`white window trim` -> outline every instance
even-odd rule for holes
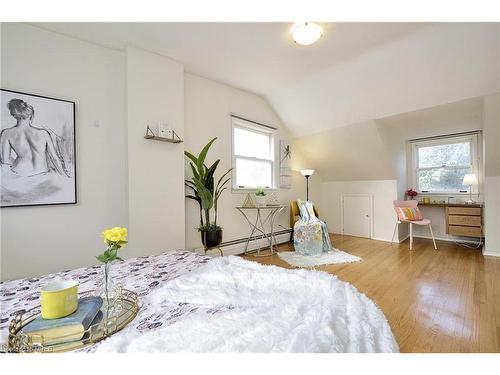
[[[482,179],[480,165],[480,146],[479,148],[480,133],[473,133],[475,134],[443,136],[436,139],[409,141],[410,147],[410,159],[409,168],[410,174],[409,179],[410,183],[410,187],[416,189],[419,194],[424,195],[469,195],[469,186],[467,190],[455,191],[421,191],[418,185],[418,170],[433,169],[437,167],[422,168],[418,168],[418,148],[426,146],[434,146],[453,143],[469,142],[471,146],[471,173],[477,174],[478,182],[478,186],[472,186],[472,194],[478,194],[481,190]],[[462,168],[467,166],[449,166],[446,168]]]
[[[258,186],[243,186],[236,185],[236,160],[240,159],[269,162],[271,165],[271,187],[264,187],[264,190],[268,191],[272,191],[276,190],[275,171],[275,136],[276,130],[272,128],[254,123],[237,117],[231,116],[231,141],[232,147],[231,151],[232,159],[232,190],[240,192],[254,191]],[[270,154],[273,159],[263,159],[261,158],[244,156],[235,154],[235,148],[234,129],[238,128],[261,134],[265,133],[265,134],[270,136]]]

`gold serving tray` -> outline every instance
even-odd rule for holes
[[[24,327],[39,315],[36,311],[39,307],[30,310],[21,314],[16,314],[10,323],[9,329],[8,348],[8,352],[29,353],[46,353],[65,352],[82,348],[96,343],[120,331],[132,321],[136,316],[139,310],[139,304],[137,294],[131,291],[123,289],[116,303],[121,304],[121,309],[116,316],[102,320],[98,323],[90,326],[84,333],[82,339],[76,341],[52,345],[44,345],[44,339],[42,335],[26,335],[19,332]]]

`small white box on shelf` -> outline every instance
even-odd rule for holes
[[[173,134],[172,129],[169,128],[166,122],[164,122],[160,121],[159,123],[158,121],[158,136],[162,138],[173,138]]]

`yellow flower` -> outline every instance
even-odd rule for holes
[[[116,227],[102,231],[102,236],[105,244],[117,243],[121,243],[125,244],[127,241],[128,232],[127,228]]]

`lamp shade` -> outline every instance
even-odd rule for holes
[[[304,176],[310,176],[314,174],[315,170],[311,169],[303,169],[305,170],[300,170],[300,173]]]
[[[478,185],[478,181],[476,175],[474,174],[466,174],[463,179],[463,184],[464,186],[471,185]]]

